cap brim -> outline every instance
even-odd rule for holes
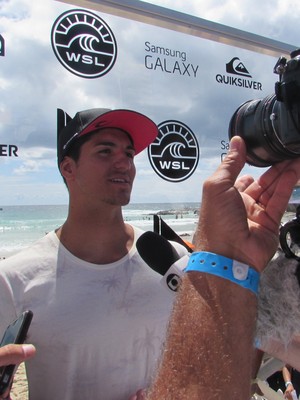
[[[102,114],[88,125],[79,135],[80,137],[95,130],[107,128],[113,128],[120,129],[128,133],[133,141],[136,154],[138,154],[152,143],[158,135],[158,129],[155,123],[151,119],[140,113],[130,110],[125,110],[120,109],[116,110],[112,110]]]

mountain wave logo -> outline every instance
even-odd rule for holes
[[[245,66],[240,60],[238,57],[234,57],[230,62],[226,64],[226,72],[232,74],[239,75],[247,77],[252,77]]]

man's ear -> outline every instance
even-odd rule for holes
[[[64,178],[67,181],[73,178],[74,174],[75,162],[71,157],[65,156],[60,165],[60,170],[61,174]]]

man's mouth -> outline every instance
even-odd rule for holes
[[[113,178],[109,180],[114,183],[121,183],[128,184],[131,182],[127,179],[123,178]]]

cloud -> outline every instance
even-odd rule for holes
[[[6,0],[0,3],[0,33],[5,38],[6,52],[5,57],[0,57],[0,143],[17,145],[19,150],[19,157],[0,157],[1,181],[6,189],[0,196],[1,203],[12,204],[19,202],[40,204],[67,201],[64,185],[57,170],[56,157],[56,108],[62,108],[72,116],[79,110],[96,107],[131,108],[147,114],[158,124],[166,120],[175,119],[187,124],[197,137],[200,146],[201,156],[196,174],[181,184],[169,183],[159,178],[151,168],[146,152],[136,158],[138,172],[133,197],[136,201],[200,201],[202,182],[219,163],[223,149],[222,141],[228,141],[228,122],[239,104],[249,99],[262,97],[274,91],[274,84],[277,78],[272,71],[276,59],[176,32],[96,12],[102,18],[107,22],[114,33],[118,44],[117,60],[111,72],[99,79],[85,79],[71,73],[60,64],[51,48],[51,30],[56,18],[66,11],[77,7],[57,1]],[[209,0],[205,2],[197,0],[154,0],[152,3],[187,13],[284,42],[293,44],[297,35],[300,3],[290,0],[284,2],[258,1]],[[217,74],[226,75],[225,65],[234,57],[239,57],[249,71],[252,81],[262,82],[263,90],[257,91],[246,88],[220,84],[216,79]],[[165,55],[164,51],[178,51],[176,56]],[[250,170],[255,174],[260,174],[261,170]]]

